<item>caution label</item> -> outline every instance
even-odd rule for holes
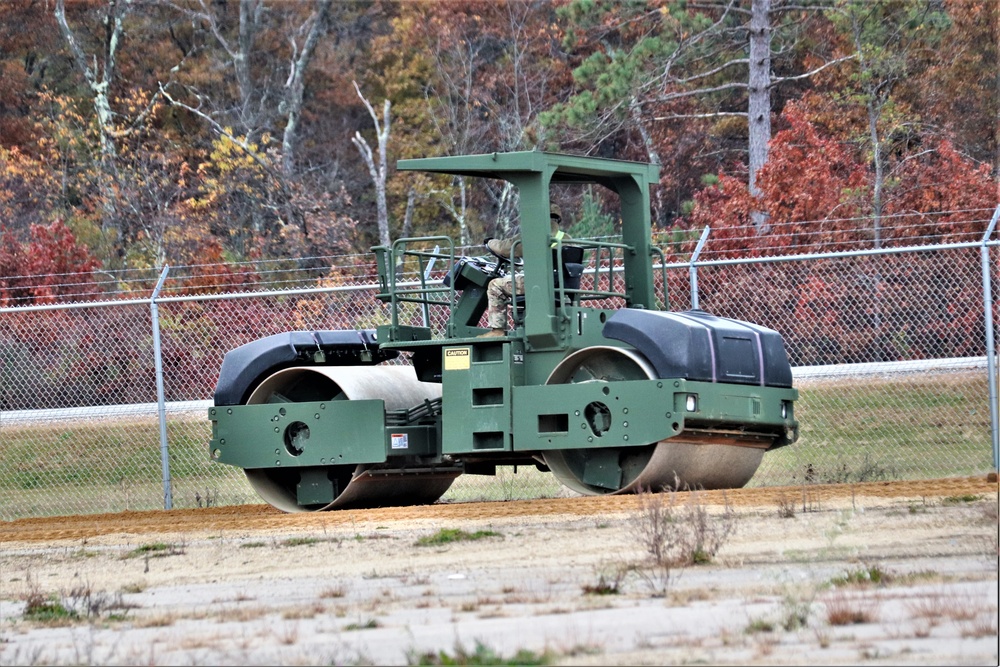
[[[396,433],[390,435],[391,441],[391,449],[395,450],[400,449],[408,449],[408,434],[394,434]]]
[[[444,350],[444,370],[466,370],[470,369],[471,363],[471,347],[460,347],[458,348],[448,348]]]

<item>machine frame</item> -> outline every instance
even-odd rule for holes
[[[244,468],[262,496],[285,511],[426,501],[460,473],[494,474],[497,465],[531,465],[554,472],[564,484],[582,493],[620,493],[646,488],[743,486],[756,469],[763,452],[792,443],[798,437],[790,370],[780,336],[767,329],[694,311],[671,314],[666,293],[656,294],[653,261],[664,257],[652,243],[648,188],[659,180],[655,165],[541,152],[520,152],[401,160],[398,169],[506,180],[518,189],[523,268],[512,258],[457,258],[450,237],[405,238],[374,249],[381,288],[378,298],[388,305],[389,322],[373,331],[289,333],[254,342],[226,355],[210,418],[213,424],[211,459]],[[554,239],[549,222],[550,185],[600,185],[618,194],[621,207],[621,243]],[[524,294],[514,296],[513,327],[504,337],[481,337],[489,281],[513,270],[524,271]],[[410,359],[420,400],[395,396],[396,379],[382,379],[385,363],[402,354]],[[408,262],[420,267],[443,259],[452,268],[445,281],[397,281],[395,266]],[[431,327],[401,322],[406,307],[449,309],[443,337],[434,337]],[[597,275],[584,290],[572,279],[586,266]],[[396,494],[402,478],[413,480],[414,493]],[[358,500],[344,490],[372,481]],[[585,262],[567,262],[564,246],[572,247]],[[598,289],[602,270],[607,272],[607,289]],[[293,378],[282,385],[280,373]]]

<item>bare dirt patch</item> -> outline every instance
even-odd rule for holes
[[[637,497],[581,498],[462,504],[289,515],[259,506],[31,519],[0,524],[0,660],[5,664],[59,663],[90,664],[407,664],[442,656],[474,662],[488,656],[541,658],[562,664],[776,663],[997,664],[997,484],[980,477],[944,480],[752,489],[697,493],[697,502],[716,518],[729,506],[735,514],[735,530],[709,564],[653,570],[634,528],[645,510]],[[67,612],[66,618],[38,618],[27,612],[32,599],[57,601]],[[693,501],[688,493],[664,495],[678,507]]]

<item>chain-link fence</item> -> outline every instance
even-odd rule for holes
[[[320,264],[274,263],[266,281],[220,267],[188,267],[170,272],[156,299],[151,298],[157,275],[132,276],[131,289],[140,299],[5,307],[0,315],[0,518],[259,502],[240,470],[208,462],[209,423],[206,412],[224,352],[251,340],[288,330],[371,328],[388,321],[387,305],[377,300],[373,266],[350,256],[325,265],[321,281],[312,273]],[[995,288],[996,247],[971,244],[748,261],[719,260],[666,265],[667,289],[673,310],[697,305],[714,314],[757,322],[782,332],[802,395],[796,409],[802,432],[798,444],[767,454],[751,485],[884,480],[973,474],[995,469],[991,357]],[[566,493],[550,474],[502,468],[496,477],[462,476],[443,499],[447,501],[544,497]],[[217,294],[205,294],[206,275]],[[410,315],[416,322],[427,316],[416,309]],[[989,247],[993,255],[985,264],[982,253]],[[233,293],[253,284],[259,291]],[[202,289],[192,294],[193,275]]]

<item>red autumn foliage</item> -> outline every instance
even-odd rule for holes
[[[77,244],[74,234],[61,219],[49,225],[32,225],[30,229],[31,239],[27,244],[18,244],[5,229],[0,228],[0,303],[7,305],[24,305],[28,302],[35,303],[50,303],[61,297],[84,297],[96,295],[97,281],[94,273],[101,264],[87,250],[85,246]]]
[[[716,314],[767,324],[783,332],[793,364],[822,364],[983,355],[981,293],[969,287],[980,283],[978,261],[953,249],[899,254],[740,266],[704,267],[699,273],[700,306]],[[868,167],[854,151],[818,130],[794,103],[786,109],[785,125],[772,141],[769,161],[759,174],[762,197],[752,198],[743,182],[722,174],[717,185],[700,193],[685,224],[696,230],[710,225],[712,232],[701,260],[743,258],[873,248],[874,222],[860,202],[867,199]],[[883,248],[979,240],[985,228],[984,218],[995,204],[989,170],[960,154],[949,141],[928,138],[920,158],[897,156],[892,164],[892,178],[879,231]],[[767,213],[767,227],[760,232],[752,225],[751,213],[756,209]]]

